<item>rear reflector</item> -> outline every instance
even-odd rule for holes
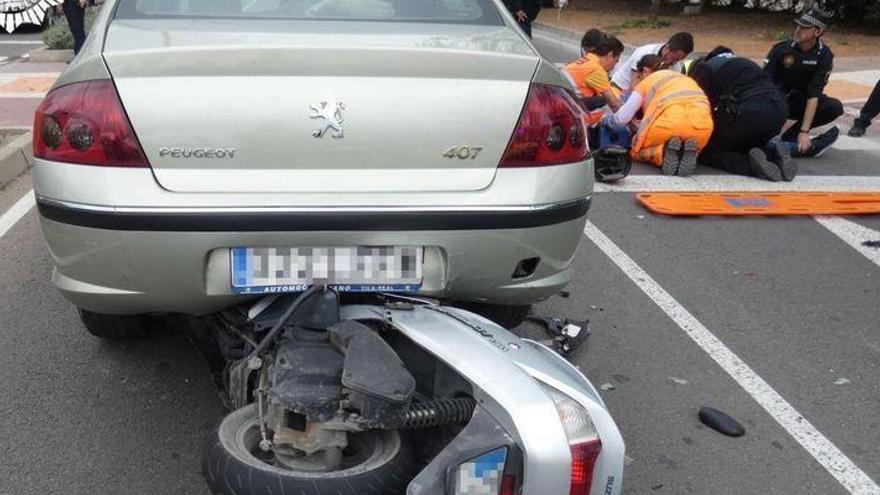
[[[49,93],[37,109],[34,124],[34,157],[46,160],[86,165],[120,167],[149,167],[148,162],[136,137],[112,82],[108,80],[96,80],[62,86]]]
[[[500,167],[532,167],[576,163],[586,160],[589,151],[586,139],[586,130],[584,124],[584,112],[567,91],[559,86],[540,84],[533,84],[530,88],[526,103],[509,144],[501,161]]]

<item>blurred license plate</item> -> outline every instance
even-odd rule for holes
[[[320,247],[298,248],[283,247],[267,248],[253,248],[239,247],[231,249],[232,288],[235,293],[263,293],[300,292],[315,284],[329,285],[342,292],[415,292],[420,288],[422,281],[423,248],[419,246],[377,246],[373,247]]]

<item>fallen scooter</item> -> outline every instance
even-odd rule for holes
[[[545,345],[520,338],[479,315],[428,300],[399,296],[342,304],[336,291],[314,286],[304,293],[265,298],[252,306],[234,306],[208,318],[205,333],[198,338],[214,367],[231,411],[209,437],[203,460],[203,474],[215,494],[377,495],[382,494],[613,495],[621,492],[624,447],[621,435],[595,388],[577,369]]]

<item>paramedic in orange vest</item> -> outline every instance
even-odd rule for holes
[[[697,155],[708,142],[713,129],[712,113],[708,99],[696,82],[682,74],[667,70],[658,70],[664,61],[658,55],[646,55],[637,64],[632,76],[633,92],[616,113],[605,118],[606,125],[624,125],[632,122],[639,110],[643,110],[643,116],[633,140],[631,155],[634,160],[650,163],[661,168],[665,175],[687,176],[694,172],[697,161]]]
[[[582,51],[583,57],[565,66],[565,70],[578,90],[583,104],[588,111],[595,110],[607,105],[616,110],[622,105],[617,95],[612,89],[608,73],[617,63],[624,50],[624,46],[616,37],[602,35],[596,46],[586,53],[582,43]],[[590,30],[584,37],[585,41],[588,34],[596,30]]]

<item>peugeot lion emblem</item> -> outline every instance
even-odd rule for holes
[[[344,103],[337,101],[322,101],[316,104],[311,104],[309,107],[312,112],[310,116],[311,119],[320,119],[319,126],[312,134],[315,138],[322,138],[331,128],[333,131],[332,138],[344,138],[344,131],[342,125],[344,122],[342,112],[345,108]]]

